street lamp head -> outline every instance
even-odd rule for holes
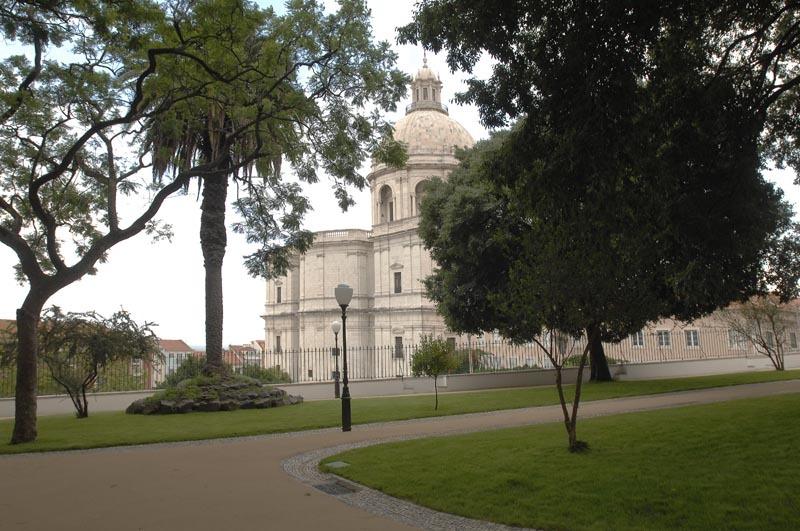
[[[349,285],[345,284],[339,284],[335,289],[335,297],[339,306],[345,308],[350,304],[352,297],[353,293],[353,289]]]
[[[338,334],[341,328],[341,322],[337,320],[335,320],[331,322],[331,329],[335,335]]]

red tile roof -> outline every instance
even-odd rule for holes
[[[228,350],[234,352],[244,352],[256,350],[250,345],[229,345],[229,346]]]
[[[159,339],[159,345],[161,349],[167,352],[192,352],[195,350],[187,344],[182,340],[163,339]]]

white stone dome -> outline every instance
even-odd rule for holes
[[[415,109],[397,122],[394,129],[394,139],[406,143],[409,154],[416,152],[450,152],[454,147],[465,148],[472,147],[475,142],[469,132],[460,124],[439,109]]]
[[[415,80],[437,80],[438,76],[427,66],[427,61],[426,61],[422,68],[418,69]]]

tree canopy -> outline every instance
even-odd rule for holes
[[[368,12],[362,1],[342,0],[335,11],[328,13],[317,1],[289,2],[283,14],[236,0],[210,0],[196,3],[173,15],[184,42],[199,41],[203,62],[177,65],[168,85],[191,85],[209,69],[221,80],[204,88],[201,97],[185,101],[154,118],[146,149],[154,151],[154,172],[157,180],[166,173],[183,171],[192,164],[217,160],[221,174],[202,178],[202,208],[200,238],[206,270],[206,351],[209,370],[218,372],[222,367],[223,303],[221,273],[226,245],[225,215],[228,179],[236,180],[238,196],[234,204],[243,221],[233,227],[259,248],[244,261],[253,275],[269,276],[285,272],[289,253],[306,251],[313,235],[301,229],[301,220],[310,207],[298,183],[285,181],[280,171],[285,160],[300,181],[317,182],[321,170],[332,180],[334,195],[343,209],[352,204],[346,186],[364,187],[366,181],[358,169],[371,153],[387,163],[403,164],[403,156],[380,112],[392,109],[405,89],[405,76],[394,67],[395,56],[386,43],[373,43]],[[238,165],[238,161],[256,149],[261,156]],[[205,34],[217,37],[199,39]]]
[[[715,60],[723,43],[734,43],[733,30],[742,37],[766,15],[761,5],[752,14],[739,4],[685,6],[659,3],[512,2],[493,5],[479,17],[467,16],[478,4],[460,0],[422,1],[412,24],[400,30],[402,36],[439,50],[446,47],[450,66],[470,70],[484,51],[498,61],[489,80],[472,79],[460,100],[478,104],[486,124],[497,125],[519,116],[514,128],[477,147],[447,184],[441,182],[423,207],[422,235],[441,267],[429,284],[435,297],[454,301],[474,286],[469,280],[485,277],[484,313],[504,310],[508,323],[489,322],[478,306],[460,305],[476,311],[460,328],[504,328],[509,337],[525,338],[546,326],[574,333],[587,325],[602,323],[605,336],[620,337],[663,315],[689,320],[768,288],[781,275],[785,298],[797,294],[797,236],[790,207],[761,173],[766,156],[763,141],[769,123],[763,106],[755,104],[743,61]],[[790,93],[775,80],[759,94],[778,99]],[[453,231],[477,244],[455,250]],[[471,271],[455,279],[455,272],[472,258]],[[535,319],[515,325],[513,317],[536,315]],[[490,252],[480,246],[479,239],[499,247]],[[494,287],[503,294],[493,300]]]

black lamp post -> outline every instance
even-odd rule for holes
[[[342,324],[338,321],[333,321],[331,324],[331,330],[333,331],[335,338],[335,346],[333,354],[335,360],[334,383],[335,398],[340,398],[340,378],[338,360],[339,355],[338,342],[338,334]]]
[[[341,308],[342,314],[343,356],[343,387],[341,396],[342,404],[342,431],[351,431],[351,416],[350,395],[348,383],[347,351],[346,334],[346,310],[352,298],[353,293],[353,289],[346,284],[339,284],[335,289],[335,296],[337,303]]]

